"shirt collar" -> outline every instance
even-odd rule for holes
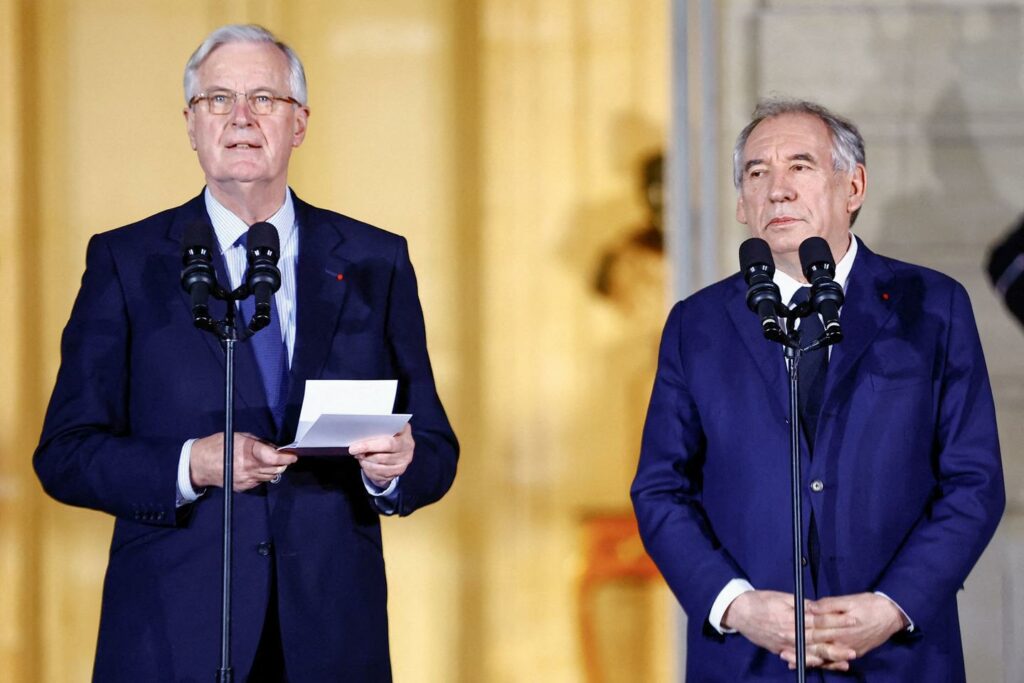
[[[207,212],[210,217],[214,231],[221,253],[225,252],[233,246],[241,236],[247,232],[250,226],[224,206],[213,196],[207,186],[204,191],[204,196]],[[282,205],[266,222],[273,224],[277,230],[281,245],[286,244],[291,237],[295,227],[295,210],[290,189],[286,189]]]
[[[850,246],[845,254],[835,266],[835,280],[845,292],[850,274],[858,249],[858,243],[856,238],[851,232],[850,237]],[[788,303],[800,287],[808,287],[809,283],[801,283],[780,270],[776,270],[773,279],[775,283],[779,288],[782,301]]]

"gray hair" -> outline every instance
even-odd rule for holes
[[[307,105],[307,90],[305,72],[300,59],[293,49],[279,40],[268,30],[261,26],[252,24],[247,25],[235,24],[221,27],[212,32],[192,54],[185,68],[183,81],[186,106],[198,92],[198,70],[207,57],[217,48],[223,45],[233,43],[269,43],[275,45],[287,58],[289,65],[289,83],[291,90],[290,95],[303,105]]]
[[[744,148],[754,128],[764,120],[786,114],[806,114],[816,117],[824,123],[830,132],[833,168],[834,172],[852,173],[858,164],[866,165],[865,147],[863,138],[855,125],[849,120],[830,111],[823,106],[809,101],[793,99],[774,98],[759,101],[753,112],[751,120],[738,136],[733,152],[733,178],[736,189],[740,189],[743,177],[742,158]],[[851,214],[851,226],[856,219],[859,209]]]

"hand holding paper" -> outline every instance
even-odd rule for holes
[[[415,445],[410,426],[407,422],[398,434],[388,437],[377,437],[350,444],[349,453],[356,458],[366,476],[372,483],[381,488],[387,488],[391,481],[404,473],[412,461]]]

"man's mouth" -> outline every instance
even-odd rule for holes
[[[766,227],[785,227],[790,225],[799,221],[801,219],[791,216],[780,216],[770,220]]]
[[[227,145],[227,149],[259,149],[261,145],[246,143],[235,143]]]

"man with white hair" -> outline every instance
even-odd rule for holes
[[[108,512],[116,518],[104,591],[94,680],[108,682],[206,681],[219,668],[224,357],[217,340],[194,326],[189,299],[179,284],[183,234],[198,224],[211,235],[220,284],[233,290],[244,276],[248,227],[261,221],[272,224],[280,237],[282,286],[273,298],[272,325],[238,347],[233,480],[234,499],[233,670],[238,681],[386,681],[391,679],[387,634],[386,593],[379,514],[407,514],[442,497],[453,481],[459,448],[434,387],[415,278],[404,238],[302,202],[286,184],[290,154],[304,141],[309,115],[304,70],[295,52],[261,27],[234,25],[215,30],[193,54],[184,72],[187,135],[206,177],[206,189],[188,203],[91,239],[83,282],[62,340],[62,362],[33,464],[46,491],[62,502]],[[414,416],[399,434],[353,444],[350,458],[299,458],[277,452],[275,446],[293,441],[307,379],[397,379],[396,411]]]
[[[968,296],[963,287],[941,273],[874,254],[849,230],[864,201],[867,179],[863,138],[851,122],[810,101],[773,100],[761,103],[737,140],[734,162],[738,220],[767,243],[777,268],[774,279],[784,301],[806,300],[808,285],[797,250],[809,236],[824,238],[836,263],[835,278],[846,290],[840,316],[844,338],[838,345],[805,354],[800,362],[804,571],[808,680],[889,682],[965,680],[955,595],[995,530],[1005,501],[991,389]],[[747,285],[738,273],[676,304],[666,323],[632,496],[644,544],[688,614],[687,678],[694,682],[791,681],[796,663],[791,530],[788,382],[780,345],[765,340],[758,319],[746,306]],[[804,344],[821,334],[821,322],[814,313],[799,324],[818,331],[805,334]]]

